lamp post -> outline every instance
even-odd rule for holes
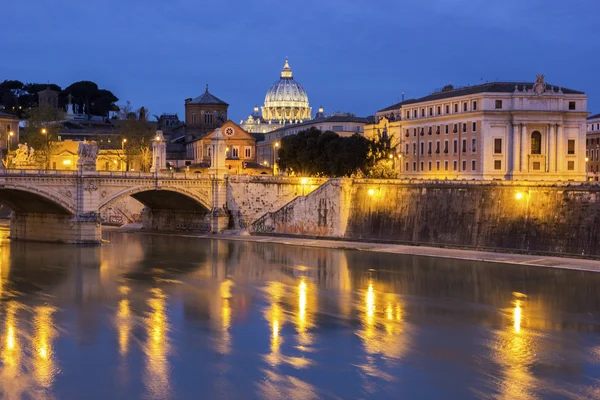
[[[45,150],[46,156],[46,169],[49,169],[50,163],[49,144],[49,137],[48,132],[46,128],[42,128],[41,131],[42,134],[46,136],[46,146]]]
[[[589,158],[587,157],[585,157],[586,177],[586,181],[588,181],[589,180],[588,175],[588,164]]]
[[[121,144],[122,142],[122,152],[125,153],[125,171],[128,171],[129,169],[129,161],[127,153],[125,151],[125,146],[127,142],[127,138],[123,138]]]
[[[11,130],[8,134],[7,141],[7,153],[11,152],[10,151],[11,144],[13,136],[14,136],[14,132],[12,131]]]
[[[275,154],[278,150],[280,145],[279,142],[275,142],[273,152],[273,158],[272,162],[273,176],[275,176],[275,170],[276,156]]]

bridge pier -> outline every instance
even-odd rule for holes
[[[60,214],[42,213],[21,213],[15,212],[11,218],[10,231],[10,240],[17,240],[39,241],[48,242],[90,244],[97,244],[101,243],[101,227],[97,213],[93,213],[85,215],[76,216]]]

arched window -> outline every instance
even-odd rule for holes
[[[542,146],[541,141],[541,133],[538,131],[534,131],[531,135],[531,154],[541,154],[541,150]]]

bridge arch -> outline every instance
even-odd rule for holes
[[[132,197],[151,209],[173,210],[182,211],[207,212],[210,211],[211,207],[208,193],[204,195],[184,187],[172,186],[162,186],[158,188],[154,185],[145,185],[125,189],[112,194],[101,200],[98,209],[101,209],[113,202],[126,197]]]
[[[14,211],[18,213],[62,214],[72,216],[76,214],[75,206],[65,198],[75,195],[67,191],[63,197],[55,193],[42,187],[37,187],[33,185],[25,186],[6,183],[0,186],[0,203],[5,204]]]

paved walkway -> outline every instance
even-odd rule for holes
[[[339,249],[349,249],[397,254],[401,254],[445,258],[526,265],[544,267],[580,270],[600,272],[600,261],[582,259],[546,256],[492,252],[458,249],[390,244],[315,239],[267,236],[233,235],[213,235],[168,233],[172,235],[190,237],[198,237],[222,240],[234,240],[250,242],[260,242],[312,247]],[[133,230],[140,233],[157,234],[162,234]]]

